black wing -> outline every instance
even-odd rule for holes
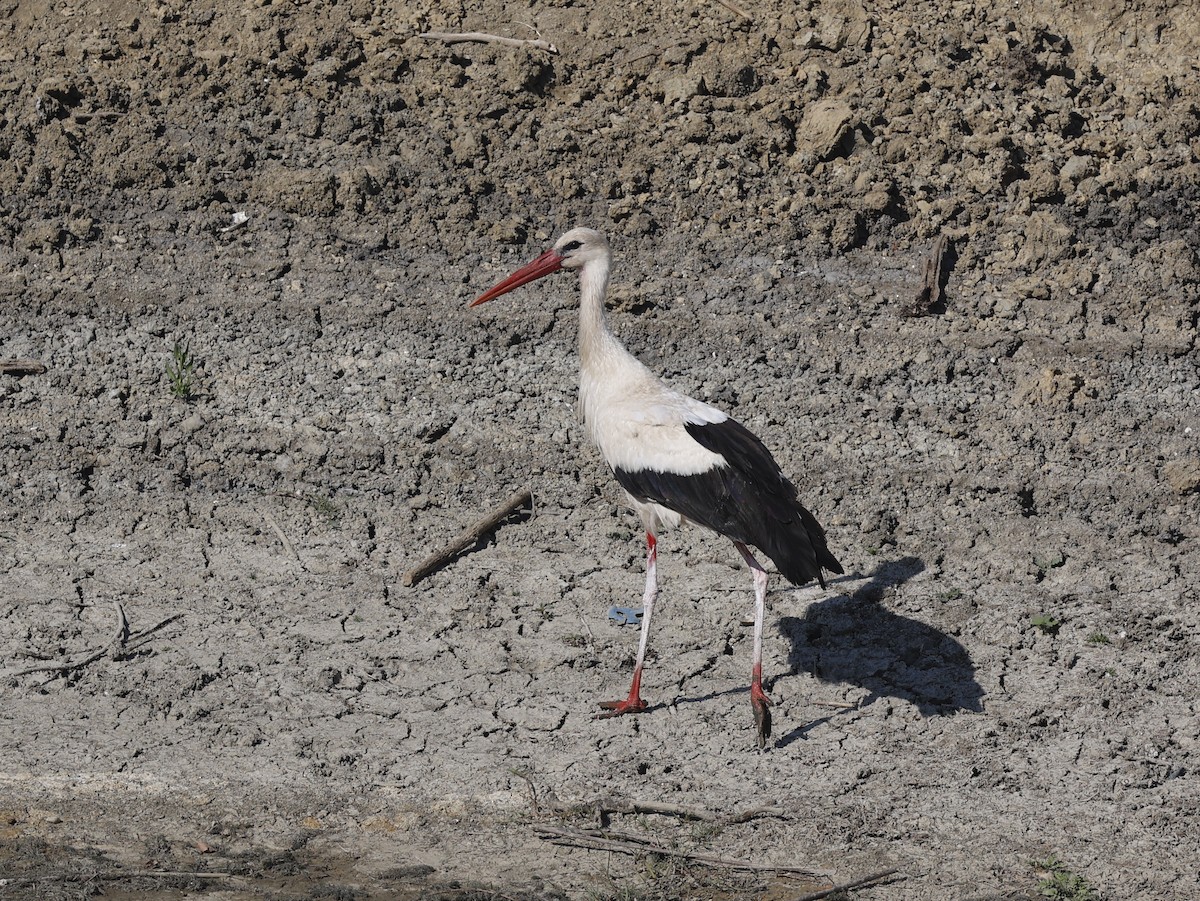
[[[824,586],[821,568],[840,574],[843,568],[828,549],[823,528],[797,498],[797,492],[763,443],[741,424],[729,418],[719,423],[685,423],[688,434],[705,448],[724,458],[728,465],[718,466],[702,473],[685,475],[655,470],[613,470],[620,484],[634,497],[662,505],[733,540],[757,546],[773,560],[782,574],[795,584],[803,584],[815,578]]]

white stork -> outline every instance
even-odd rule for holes
[[[646,578],[640,639],[630,692],[625,700],[601,703],[610,716],[643,712],[648,708],[639,691],[656,595],[656,536],[660,529],[691,521],[731,539],[753,573],[755,613],[751,696],[760,748],[770,735],[770,701],[762,687],[762,643],[768,575],[749,550],[751,544],[766,554],[785,577],[798,586],[815,578],[824,588],[823,569],[842,574],[843,568],[828,549],[823,528],[798,499],[797,492],[760,439],[720,410],[673,390],[626,350],[605,324],[605,298],[611,258],[608,242],[600,232],[578,227],[562,235],[552,248],[475,299],[473,307],[561,269],[579,269],[582,293],[579,334],[582,412],[590,434],[644,524],[647,544]]]

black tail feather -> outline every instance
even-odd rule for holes
[[[795,585],[804,585],[815,578],[821,586],[825,588],[824,569],[836,574],[844,573],[843,567],[828,548],[824,530],[810,511],[797,502],[793,502],[793,519],[762,530],[760,538],[753,541],[775,564],[780,573]]]

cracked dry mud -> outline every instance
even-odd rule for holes
[[[611,815],[612,827],[715,856],[813,869],[840,883],[895,866],[899,877],[853,892],[862,899],[1035,898],[1039,862],[1054,856],[1107,899],[1199,897],[1200,401],[1198,397],[1200,18],[1168,2],[809,2],[667,3],[87,3],[2,0],[0,36],[0,362],[35,361],[0,374],[0,898],[76,897],[102,887],[110,897],[549,897],[792,898],[826,884],[550,845],[532,831],[539,822],[595,825],[571,806],[608,797],[727,813],[768,805],[777,814],[703,828],[656,814]],[[765,661],[777,735],[757,754],[748,700],[750,580],[729,544],[695,530],[668,534],[660,544],[661,603],[640,717],[594,720],[595,702],[624,692],[637,637],[606,614],[640,597],[642,552],[637,526],[574,415],[575,285],[564,276],[470,312],[468,299],[576,223],[606,230],[617,254],[609,318],[634,351],[681,389],[723,407],[764,437],[825,527],[848,574],[823,590],[773,584]],[[411,588],[401,573],[512,493],[529,486],[535,507]],[[925,259],[939,235],[955,248],[943,310],[912,317]],[[419,39],[425,30],[542,36],[561,52]],[[166,371],[177,342],[191,347],[191,400],[174,397]]]

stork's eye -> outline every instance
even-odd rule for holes
[[[562,251],[568,253],[578,250],[582,246],[582,242],[577,240],[573,240],[564,245]]]

